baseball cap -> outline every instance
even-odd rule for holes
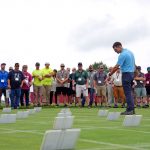
[[[141,66],[137,66],[136,69],[141,69]]]
[[[62,64],[60,66],[64,67],[65,66],[64,63],[60,63]]]
[[[150,67],[147,67],[147,71],[150,71]]]
[[[38,62],[36,62],[35,66],[40,66],[40,63]]]
[[[6,65],[6,63],[2,63],[1,65]]]
[[[46,62],[45,65],[50,65],[50,63],[48,62]]]
[[[79,61],[78,66],[82,66],[82,62],[80,62]]]

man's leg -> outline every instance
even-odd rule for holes
[[[118,107],[118,100],[119,98],[118,93],[118,89],[115,85],[113,89],[114,97],[114,106],[115,108]]]
[[[1,105],[1,101],[2,93],[2,89],[0,89],[0,107]]]
[[[119,87],[119,96],[121,100],[122,104],[122,107],[125,107],[125,97],[123,87]]]
[[[25,92],[22,88],[21,91],[20,102],[21,106],[24,106],[24,96]]]
[[[123,73],[122,75],[122,79],[123,87],[126,99],[127,104],[127,108],[126,111],[129,112],[134,111],[134,102],[132,94],[132,88],[131,84],[133,80],[134,74],[132,73]]]
[[[111,106],[112,102],[113,94],[112,85],[110,84],[107,85],[108,98],[108,105]]]
[[[24,90],[25,94],[26,106],[26,107],[29,106],[29,96],[30,90]]]
[[[10,93],[11,101],[11,107],[14,108],[15,104],[14,105],[15,101],[15,90],[13,89],[12,88]]]
[[[107,105],[107,101],[106,90],[106,86],[102,86],[101,88],[102,92],[102,98],[105,104],[105,108]]]
[[[80,107],[82,106],[81,101],[81,89],[82,91],[81,85],[76,85],[76,95],[77,101]]]
[[[21,93],[21,89],[15,89],[15,97],[16,95],[15,102],[15,108],[19,107],[20,97]]]
[[[90,88],[90,101],[89,105],[92,106],[94,99],[94,89],[92,88]]]
[[[42,86],[38,86],[38,105],[42,105],[43,99],[42,100],[43,96],[42,98],[43,94],[43,87]]]
[[[36,105],[38,104],[38,98],[39,94],[38,96],[39,91],[38,93],[38,87],[36,86],[33,87],[34,91],[34,95],[35,95],[33,104]]]

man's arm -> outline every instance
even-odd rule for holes
[[[117,63],[112,69],[112,70],[108,75],[110,76],[114,74],[119,68],[120,67]]]

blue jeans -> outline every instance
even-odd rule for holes
[[[95,91],[94,88],[89,88],[88,91],[89,89],[90,99],[89,105],[92,106],[94,99],[94,95]]]
[[[11,89],[11,107],[17,108],[19,105],[21,93],[21,89]]]
[[[127,108],[126,111],[130,111],[134,110],[134,100],[132,94],[132,82],[134,78],[134,73],[129,72],[125,72],[123,73],[122,74],[122,82],[125,95],[127,104]]]

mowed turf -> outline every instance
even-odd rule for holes
[[[81,128],[81,133],[76,146],[76,150],[110,150],[110,149],[114,150],[118,149],[119,150],[150,150],[150,109],[136,109],[136,113],[143,115],[142,124],[138,127],[123,127],[122,124],[124,117],[123,115],[118,121],[107,121],[105,117],[98,117],[98,108],[94,108],[90,109],[86,108],[71,108],[71,111],[75,117],[73,128]],[[0,124],[0,150],[39,150],[42,142],[43,136],[46,130],[51,130],[53,127],[54,118],[55,118],[57,114],[63,108],[43,108],[41,112],[31,115],[25,119],[17,119],[17,122],[13,124]],[[116,109],[112,108],[108,110],[111,112],[116,111],[122,111],[125,110],[120,108]],[[14,113],[18,112],[13,110],[12,112]],[[0,109],[0,115],[2,112]]]

